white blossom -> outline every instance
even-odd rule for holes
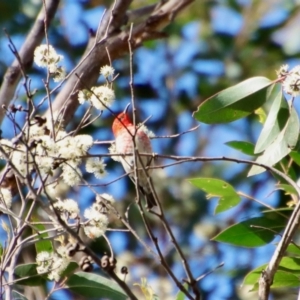
[[[55,160],[53,158],[45,156],[35,156],[35,160],[38,168],[41,174],[41,176],[48,175],[53,175],[53,172]]]
[[[74,137],[74,142],[79,149],[81,149],[83,155],[85,155],[90,148],[92,147],[93,143],[93,139],[91,135],[78,135]]]
[[[86,101],[90,101],[91,96],[92,94],[89,90],[85,89],[80,91],[79,90],[78,96],[78,100],[80,104],[84,104]]]
[[[75,168],[66,164],[64,164],[63,168],[62,177],[65,183],[69,185],[70,186],[74,186],[80,183],[82,176],[82,174],[79,168]]]
[[[108,201],[112,203],[116,201],[115,200],[113,196],[109,194],[105,193],[101,194],[99,194],[96,196],[96,200],[97,202],[101,202],[102,201],[102,197],[103,198]]]
[[[91,238],[89,239],[94,239],[99,237],[103,235],[105,233],[105,229],[104,231],[103,229],[96,226],[95,226],[88,225],[84,226],[84,231],[87,237]]]
[[[62,273],[66,268],[68,265],[69,261],[67,258],[63,258],[59,256],[56,254],[54,254],[53,257],[53,262],[51,267],[51,271],[48,275],[48,279],[51,280],[53,280],[57,282],[59,281]]]
[[[62,273],[66,268],[69,262],[68,258],[64,258],[55,253],[43,251],[43,252],[38,253],[37,258],[36,256],[37,268],[36,267],[38,275],[39,274],[44,273],[48,273],[48,278],[49,280],[53,280],[57,282],[59,281]]]
[[[63,56],[57,54],[55,50],[52,45],[48,45],[44,44],[37,47],[36,48],[34,52],[34,62],[40,67],[47,67],[53,65],[55,65],[63,59]]]
[[[113,67],[106,65],[102,67],[101,66],[100,73],[100,74],[104,76],[106,78],[112,77],[110,78],[112,78],[114,74],[114,70],[115,71]]]
[[[284,65],[282,65],[279,70],[276,71],[278,78],[282,78],[280,77],[287,75],[289,66],[286,64]]]
[[[66,75],[66,71],[63,67],[59,66],[57,66],[57,68],[51,72],[50,73],[51,77],[52,76],[54,82],[59,82],[65,79]]]
[[[71,199],[66,199],[64,200],[58,200],[58,201],[54,203],[54,207],[59,211],[64,214],[66,214],[68,218],[72,219],[76,218],[79,214],[80,211],[79,210],[78,204],[75,200]]]
[[[28,152],[27,154],[25,146],[21,145],[19,145],[13,152],[11,157],[11,161],[14,166],[21,174],[21,175],[25,177],[27,174],[27,170],[29,173],[32,169],[33,165],[33,160],[32,155]]]
[[[95,108],[99,110],[103,110],[107,108],[105,107],[110,107],[115,99],[115,95],[113,90],[106,86],[101,86],[97,87],[92,87],[91,89],[93,93],[90,100],[92,104]]]
[[[286,76],[282,84],[283,90],[288,94],[289,94],[294,97],[300,95],[300,65],[299,65],[290,70],[290,71]]]
[[[69,256],[68,254],[69,250],[68,252],[68,247],[67,247],[64,245],[60,245],[56,250],[58,254],[62,257],[66,257],[67,259]]]
[[[53,139],[48,135],[43,135],[36,138],[37,143],[36,150],[36,154],[39,155],[47,155],[55,157],[57,154],[58,149],[57,145]]]
[[[38,253],[36,258],[37,268],[37,273],[39,274],[47,272],[51,269],[52,261],[52,253],[45,251],[43,251]]]
[[[34,137],[41,136],[45,135],[46,130],[47,130],[46,126],[40,126],[39,124],[35,124],[30,126],[30,133],[29,131],[30,137]]]
[[[85,226],[84,225],[84,230],[87,236],[92,239],[95,238],[99,237],[104,234],[107,228],[109,222],[108,217],[104,214],[100,212],[93,206],[91,207],[86,209],[84,213],[84,217],[89,220]]]
[[[59,155],[62,158],[64,158],[72,161],[68,161],[71,165],[75,167],[81,162],[82,158],[82,156],[86,155],[88,150],[93,144],[93,140],[91,136],[89,135],[79,135],[74,137],[68,136],[64,138],[57,142]]]
[[[86,162],[86,171],[89,173],[94,173],[95,177],[99,179],[104,177],[107,173],[105,169],[106,165],[103,160],[104,159],[99,159],[98,157],[96,158],[88,158]]]
[[[67,138],[68,133],[63,130],[58,130],[60,131],[56,132],[56,140],[57,142],[63,140],[66,136]]]

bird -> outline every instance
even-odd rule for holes
[[[120,161],[126,173],[128,173],[131,180],[135,183],[134,165],[135,161],[133,156],[134,150],[134,145],[133,138],[135,135],[135,145],[139,153],[146,153],[153,154],[151,142],[145,131],[141,128],[136,129],[127,112],[130,104],[126,106],[123,112],[119,113],[115,118],[112,125],[112,129],[115,139],[116,153],[121,154]],[[152,169],[147,169],[146,175],[144,168],[153,166],[154,163],[152,157],[148,156],[137,157],[137,172],[139,188],[146,201],[146,207],[150,209],[155,206],[157,206],[157,204],[147,180],[147,175],[150,176]],[[131,156],[127,154],[132,154]]]

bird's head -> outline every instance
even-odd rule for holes
[[[127,112],[130,105],[129,103],[125,108],[124,111],[117,115],[117,116],[114,120],[114,121],[112,125],[112,130],[115,137],[118,132],[120,131],[118,130],[123,130],[124,128],[125,127],[132,124],[131,120]]]

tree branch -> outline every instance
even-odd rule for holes
[[[107,30],[108,36],[96,43],[89,54],[84,59],[81,64],[71,76],[62,90],[57,96],[53,104],[53,111],[60,111],[63,115],[64,121],[67,125],[72,118],[79,104],[77,97],[79,90],[86,88],[91,88],[96,82],[99,76],[99,71],[101,66],[108,64],[109,60],[107,50],[112,61],[120,57],[129,52],[128,45],[128,40],[130,32],[130,27],[118,33],[117,26],[122,26],[125,18],[124,9],[125,2],[128,6],[130,1],[118,0],[113,11],[113,16],[120,13],[124,18],[112,19],[111,22],[113,29]],[[135,49],[142,45],[143,41],[160,38],[166,36],[159,31],[169,24],[180,11],[195,0],[171,0],[164,3],[160,6],[156,6],[156,8],[148,18],[140,24],[133,27],[131,35],[132,48]],[[100,34],[96,34],[97,38],[103,37],[102,33],[105,27],[101,25],[99,29]],[[108,24],[106,20],[103,24]],[[124,2],[123,6],[120,2]],[[49,115],[49,110],[46,115]]]
[[[44,21],[46,18],[47,22],[47,27],[52,20],[55,14],[58,7],[60,0],[49,0],[45,2],[47,5],[46,10],[43,5],[35,22],[24,43],[19,52],[19,56],[22,63],[23,68],[27,69],[31,67],[33,59],[33,54],[36,47],[40,44],[44,37],[45,24]],[[4,76],[3,82],[0,91],[0,123],[2,122],[5,115],[5,111],[2,107],[3,105],[8,106],[14,95],[16,88],[21,77],[21,67],[18,59],[15,59],[11,66],[7,70]]]

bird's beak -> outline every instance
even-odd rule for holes
[[[131,104],[132,103],[128,103],[123,112],[126,114]]]

